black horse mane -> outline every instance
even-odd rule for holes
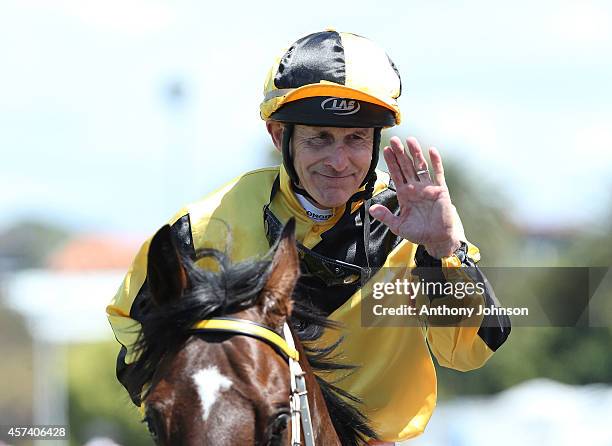
[[[252,307],[255,303],[271,272],[271,260],[265,258],[232,263],[225,253],[208,248],[197,253],[198,260],[207,257],[215,259],[220,267],[218,272],[199,268],[190,256],[183,254],[181,259],[187,274],[190,287],[180,299],[160,307],[150,304],[148,310],[141,318],[141,331],[135,346],[138,358],[130,369],[130,378],[142,388],[151,382],[154,373],[167,352],[178,350],[193,333],[191,328],[197,321],[231,314]],[[368,426],[367,419],[355,406],[362,401],[315,374],[325,400],[334,427],[343,446],[355,446],[367,444],[367,438],[377,438],[375,431]],[[334,324],[298,296],[296,290],[293,297],[293,309],[289,323],[301,342],[320,339],[325,327],[334,328]],[[321,348],[304,347],[309,363],[313,370],[322,374],[335,370],[350,370],[355,368],[335,362],[334,351],[343,340],[339,339],[335,344]],[[143,291],[148,294],[143,298],[152,299],[147,286]]]

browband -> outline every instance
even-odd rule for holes
[[[290,358],[299,361],[299,352],[294,348],[289,345],[285,339],[271,329],[255,322],[243,319],[233,318],[213,318],[199,321],[192,326],[192,331],[211,331],[226,332],[251,336],[262,340],[277,348]]]

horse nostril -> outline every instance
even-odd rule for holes
[[[142,421],[142,423],[146,424],[146,426],[150,434],[155,441],[158,437],[157,431],[156,431],[153,420],[147,415]]]
[[[163,424],[164,419],[162,415],[154,408],[147,404],[145,415],[141,422],[145,424],[152,438],[156,444],[159,444],[160,439],[162,439],[164,435],[164,431]]]

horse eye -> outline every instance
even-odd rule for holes
[[[276,417],[273,423],[274,429],[276,431],[281,431],[285,429],[286,429],[290,419],[290,415],[287,413],[282,413]]]
[[[289,423],[290,419],[290,413],[284,412],[277,415],[273,420],[270,426],[270,430],[271,434],[269,444],[271,446],[280,446],[281,444],[283,433],[286,429]]]

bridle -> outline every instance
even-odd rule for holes
[[[283,336],[266,326],[244,319],[219,317],[199,321],[192,326],[192,332],[221,332],[251,336],[268,343],[289,360],[291,392],[289,401],[291,413],[291,446],[308,446],[314,446],[314,439],[312,421],[309,406],[304,372],[299,363],[299,353],[296,349],[292,333],[287,323],[283,324]],[[304,439],[304,445],[301,441],[301,427],[303,427]]]

